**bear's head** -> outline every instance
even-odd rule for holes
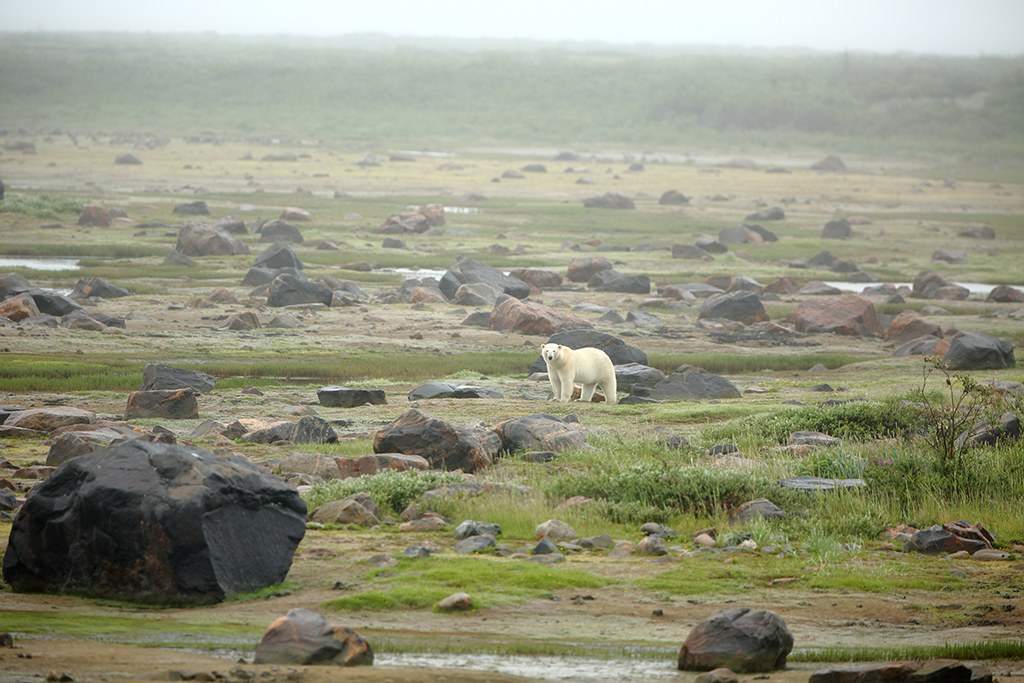
[[[547,343],[542,346],[541,353],[542,357],[547,363],[555,362],[561,354],[562,347],[560,345],[552,343]]]

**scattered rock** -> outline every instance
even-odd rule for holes
[[[968,332],[959,332],[950,342],[950,347],[943,358],[943,364],[951,370],[1001,369],[1015,366],[1014,349],[1012,343],[980,333]]]
[[[300,608],[289,611],[287,615],[274,621],[265,632],[255,651],[254,664],[317,665],[349,666],[362,665],[372,665],[374,657],[370,644],[362,637],[347,627],[331,624],[320,614]]]
[[[884,332],[872,302],[858,295],[848,294],[833,300],[810,299],[801,303],[795,315],[796,321],[796,331],[804,333],[817,333],[830,332],[841,335],[864,336],[881,336]]]
[[[711,670],[723,667],[741,673],[760,673],[785,668],[787,657],[793,647],[793,638],[783,619],[773,612],[740,607],[714,611],[710,618],[695,626],[680,649],[677,666],[681,670]]]
[[[317,389],[317,395],[320,405],[327,407],[351,408],[368,404],[375,405],[387,405],[385,391],[377,389],[354,389],[335,385],[331,385]]]

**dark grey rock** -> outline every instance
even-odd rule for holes
[[[216,378],[209,374],[197,371],[192,371],[161,364],[147,364],[144,368],[140,391],[165,390],[172,390],[184,388],[190,388],[198,394],[208,393],[214,389],[216,382]]]
[[[484,552],[497,546],[494,536],[484,535],[475,535],[463,539],[454,544],[453,551],[460,554],[472,554]]]
[[[327,287],[305,279],[301,279],[286,273],[282,273],[271,282],[268,293],[267,305],[273,307],[280,307],[304,304],[314,304],[318,303],[330,307],[333,300],[333,293]]]
[[[407,399],[411,401],[422,399],[447,398],[463,398],[470,399],[475,398],[492,399],[503,398],[503,394],[494,390],[483,387],[468,385],[458,385],[436,381],[423,384],[410,391]]]
[[[695,626],[680,649],[678,664],[679,670],[692,670],[707,671],[719,668],[727,668],[738,673],[759,673],[785,668],[787,658],[793,647],[793,637],[782,618],[772,612],[741,607],[714,611],[710,618]]]
[[[387,405],[385,393],[383,390],[355,389],[334,385],[330,385],[317,390],[317,394],[320,405],[327,407],[335,407],[350,408],[364,405],[368,403],[372,405]]]
[[[491,266],[459,256],[449,269],[440,280],[439,289],[448,300],[452,300],[460,285],[480,282],[485,283],[504,293],[519,299],[525,299],[531,294],[530,286],[517,278],[506,275]]]
[[[474,536],[488,536],[495,538],[502,535],[502,531],[500,525],[495,523],[489,523],[472,520],[465,520],[458,525],[453,533],[453,537],[457,542]]]
[[[697,369],[691,369],[682,373],[674,373],[654,386],[650,388],[647,397],[660,400],[673,399],[716,399],[739,398],[743,395],[734,384],[725,378]]]
[[[276,242],[258,255],[253,264],[253,267],[260,268],[280,269],[291,268],[301,271],[304,267],[300,259],[286,242]]]
[[[951,370],[1001,369],[1015,366],[1014,349],[1012,343],[979,333],[967,332],[960,332],[950,342],[950,347],[943,359],[943,363]]]
[[[241,458],[213,455],[199,448],[134,440],[104,448],[68,461],[34,489],[14,522],[3,564],[3,579],[17,591],[75,593],[101,598],[164,604],[217,602],[234,593],[252,591],[283,581],[290,567],[294,553],[305,532],[306,505],[294,488]]]

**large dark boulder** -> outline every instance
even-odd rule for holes
[[[94,451],[68,461],[32,491],[15,520],[3,562],[3,579],[16,591],[84,594],[95,597],[161,604],[217,602],[235,593],[254,591],[283,581],[290,567],[295,550],[304,535],[307,509],[297,490],[241,458],[216,456],[199,448],[134,440]]]
[[[673,244],[671,249],[673,258],[685,260],[690,260],[713,261],[714,257],[709,252],[697,245]]]
[[[651,290],[650,280],[647,275],[639,274],[634,275],[628,275],[615,278],[596,287],[596,291],[605,292],[644,294],[650,294]]]
[[[739,398],[743,395],[732,382],[723,377],[695,368],[688,368],[682,372],[673,373],[657,384],[641,392],[638,386],[633,387],[635,394],[659,400],[686,399],[718,399]]]
[[[367,641],[348,627],[330,624],[323,615],[300,608],[289,611],[286,616],[278,618],[268,627],[256,649],[254,664],[280,664],[300,666],[311,665],[330,665],[339,666],[372,665],[374,659],[372,649]]]
[[[583,203],[584,207],[591,208],[633,209],[635,209],[635,204],[632,199],[620,193],[608,191],[601,195],[584,198]]]
[[[722,319],[738,321],[748,325],[769,320],[760,297],[752,291],[739,290],[720,294],[714,294],[706,299],[701,306],[698,318],[703,319]]]
[[[750,221],[785,220],[785,211],[779,206],[772,207],[760,210],[745,217],[743,220]]]
[[[175,250],[189,257],[204,256],[247,255],[251,252],[247,246],[230,233],[207,225],[189,222],[184,224],[178,234]]]
[[[317,394],[320,405],[327,407],[340,407],[347,408],[361,406],[366,404],[377,405],[387,405],[385,391],[378,389],[357,389],[331,385],[317,390]]]
[[[517,278],[505,275],[500,271],[488,265],[459,256],[449,269],[440,280],[439,287],[441,291],[447,299],[454,300],[456,292],[462,284],[482,283],[489,284],[499,291],[519,299],[524,299],[530,295],[530,286]]]
[[[634,385],[647,386],[653,386],[666,378],[666,375],[660,370],[638,363],[626,363],[628,364],[615,365],[616,385],[619,390],[630,390]]]
[[[251,267],[247,272],[241,283],[242,285],[252,287],[257,287],[271,283],[278,276],[286,273],[301,279],[307,279],[303,271],[293,267],[276,268],[262,267]]]
[[[605,352],[609,357],[614,365],[626,365],[632,363],[636,363],[647,366],[648,362],[646,353],[639,349],[628,345],[621,339],[610,334],[599,332],[589,327],[569,327],[553,333],[546,343],[559,344],[574,349],[589,347],[597,348]],[[529,373],[547,373],[547,365],[539,354],[537,359],[530,368]]]
[[[141,391],[132,392],[128,395],[124,415],[125,420],[144,418],[173,419],[198,419],[199,415],[197,398],[195,393],[189,388],[173,390],[163,390]]]
[[[32,299],[40,314],[61,317],[77,310],[84,310],[82,306],[68,297],[58,292],[34,287],[23,288],[15,287],[10,290],[9,296],[26,295]]]
[[[447,470],[461,470],[468,473],[479,472],[491,466],[493,455],[487,437],[481,430],[457,426],[429,416],[415,409],[409,409],[406,413],[374,433],[374,453],[399,453],[420,455],[429,461],[432,467]]]
[[[78,280],[74,289],[68,296],[72,299],[76,299],[92,297],[100,297],[105,299],[129,296],[130,292],[124,288],[110,285],[95,277],[85,277]]]
[[[258,255],[253,264],[254,268],[279,269],[291,269],[302,270],[304,266],[299,258],[286,242],[276,242]]]
[[[1015,366],[1014,347],[1010,342],[992,337],[981,333],[967,332],[960,332],[950,342],[950,347],[943,359],[943,363],[951,370],[1001,369]]]
[[[17,273],[8,273],[0,276],[0,302],[10,296],[24,292],[32,287],[31,283],[22,275]]]
[[[823,228],[821,237],[825,239],[850,239],[853,235],[851,224],[848,219],[844,218],[827,222]]]
[[[280,242],[300,244],[304,241],[304,237],[296,226],[286,221],[280,219],[276,219],[267,222],[262,225],[260,229],[260,242]]]
[[[270,285],[268,294],[267,305],[273,307],[281,307],[302,304],[310,304],[321,303],[330,308],[333,298],[333,293],[327,287],[311,281],[298,278],[289,274],[280,274]]]
[[[513,453],[520,450],[532,449],[553,452],[559,452],[571,448],[587,448],[587,437],[578,424],[568,422],[548,413],[539,413],[504,421],[495,426],[494,430],[502,441],[501,451],[505,453]]]
[[[191,202],[183,203],[175,206],[172,213],[187,215],[211,215],[209,208],[205,201],[199,200]]]
[[[718,668],[727,668],[738,673],[755,673],[771,671],[785,667],[787,657],[793,647],[793,637],[783,619],[773,612],[740,607],[714,611],[710,618],[695,626],[680,649],[678,664],[679,670],[693,670],[708,671]]]
[[[192,388],[197,394],[207,393],[213,390],[216,382],[216,378],[203,372],[186,370],[162,364],[148,364],[144,367],[142,383],[139,389],[140,391],[163,390],[169,390],[185,388]]]

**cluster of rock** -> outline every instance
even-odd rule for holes
[[[131,293],[122,288],[106,284],[94,277],[81,278],[68,296],[56,291],[35,287],[20,274],[10,273],[0,276],[0,321],[51,327],[64,327],[110,333],[118,333],[126,328],[126,319],[86,309],[82,304],[100,302],[105,299],[127,296]]]

